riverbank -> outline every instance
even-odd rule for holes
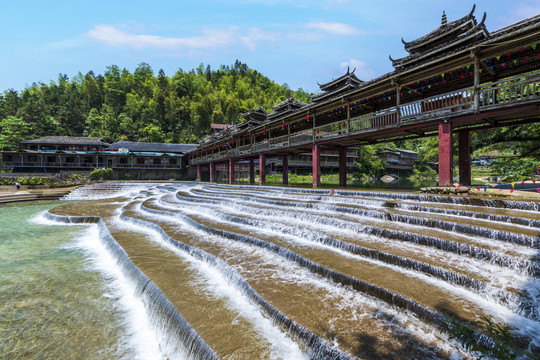
[[[11,189],[0,189],[0,203],[5,203],[22,201],[41,200],[55,200],[59,199],[68,194],[77,187],[66,187],[64,188],[59,188],[27,189],[19,190],[19,191]]]

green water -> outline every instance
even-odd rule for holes
[[[59,201],[32,202],[5,204],[0,207],[0,359],[108,359],[129,358],[129,351],[125,345],[121,313],[113,297],[104,296],[107,291],[105,280],[98,272],[93,270],[86,253],[76,244],[89,230],[85,226],[50,226],[28,221],[33,217],[43,211],[59,205]]]

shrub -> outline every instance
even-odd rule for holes
[[[104,169],[94,169],[90,175],[90,179],[95,181],[99,181],[108,180],[112,179],[113,172],[111,168],[108,168]]]
[[[51,180],[47,177],[43,177],[36,176],[32,177],[20,177],[16,180],[23,185],[51,185]]]

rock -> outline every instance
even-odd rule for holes
[[[384,176],[380,178],[380,180],[386,183],[389,183],[394,181],[396,179],[393,176],[389,175],[384,175]]]

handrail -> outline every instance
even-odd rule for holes
[[[459,90],[434,96],[401,105],[400,108],[402,121],[412,120],[415,117],[432,111],[451,110],[453,109],[460,110],[464,108],[469,109],[474,103],[474,87],[471,87]]]
[[[518,77],[511,79],[506,79],[497,83],[493,83],[490,85],[485,85],[480,88],[480,105],[483,107],[517,102],[540,97],[540,73],[536,76],[526,77]]]

